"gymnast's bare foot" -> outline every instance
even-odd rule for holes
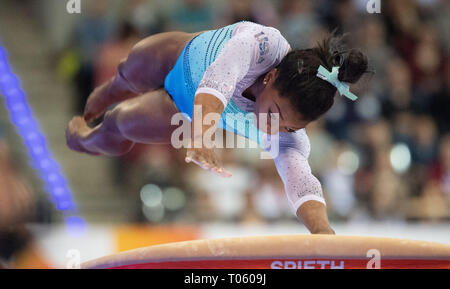
[[[101,155],[100,153],[88,151],[89,150],[85,149],[81,143],[81,139],[87,135],[92,129],[88,127],[85,120],[79,116],[74,116],[69,123],[66,132],[66,141],[69,148],[75,151],[85,153],[92,155]]]

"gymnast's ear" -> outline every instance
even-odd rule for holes
[[[273,83],[276,78],[278,74],[278,70],[277,68],[273,68],[273,69],[266,73],[263,79],[263,83],[266,84],[270,82],[272,82]]]

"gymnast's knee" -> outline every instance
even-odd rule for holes
[[[122,62],[118,65],[118,69],[117,74],[115,80],[115,84],[121,88],[125,88],[129,91],[135,94],[138,94],[144,91],[143,89],[132,75],[132,68],[130,64],[128,59],[125,59],[121,61]]]
[[[143,93],[147,91],[152,90],[162,85],[157,74],[152,73],[155,71],[159,71],[159,61],[156,61],[151,50],[140,47],[134,47],[126,59],[121,62],[118,67],[118,75],[122,81],[127,85],[128,89],[136,93]]]
[[[131,140],[129,135],[132,135],[133,125],[136,121],[136,116],[137,112],[125,102],[120,104],[113,109],[109,111],[105,114],[105,119],[104,124],[108,129],[108,130],[117,134],[126,139]]]
[[[102,124],[104,128],[108,130],[108,132],[118,134],[122,134],[122,133],[120,129],[119,124],[120,115],[124,113],[123,110],[120,105],[118,106],[117,106],[113,109],[106,112],[104,116],[103,122]]]

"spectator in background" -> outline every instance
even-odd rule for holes
[[[260,215],[260,212],[256,206],[257,204],[255,201],[255,197],[254,192],[250,191],[245,191],[244,194],[244,208],[239,219],[239,223],[245,225],[265,224],[263,223],[265,222],[269,222],[273,220],[268,215],[264,216],[265,215]],[[262,217],[267,217],[265,218]]]
[[[414,134],[412,146],[412,161],[418,165],[428,167],[436,158],[438,149],[437,136],[437,131],[436,126],[433,120],[430,116],[422,115],[415,117],[413,125],[414,125]]]
[[[309,137],[311,145],[311,150],[310,154],[309,159],[310,166],[313,173],[319,175],[323,172],[327,170],[327,168],[331,166],[330,161],[332,153],[333,148],[336,144],[332,136],[326,131],[324,127],[324,122],[322,118],[316,121],[311,123],[307,128],[307,133]]]
[[[416,1],[410,0],[403,0],[399,1],[388,1],[386,6],[388,26],[390,29],[390,38],[399,56],[403,58],[408,66],[410,71],[412,83],[421,95],[418,99],[423,113],[429,112],[430,100],[430,94],[437,91],[442,85],[442,77],[445,73],[446,58],[443,45],[440,41],[435,23],[431,21],[424,21],[422,16],[424,12],[420,10]]]
[[[384,120],[368,123],[361,128],[362,137],[359,142],[360,160],[360,168],[356,174],[355,179],[355,188],[358,200],[365,208],[370,210],[372,217],[376,219],[388,219],[394,217],[402,217],[404,210],[402,206],[402,201],[407,197],[408,187],[403,178],[400,178],[394,171],[391,163],[390,154],[392,147],[392,133],[390,123]]]
[[[152,34],[162,32],[165,24],[165,20],[162,16],[162,14],[153,0],[130,0],[125,3],[124,7],[127,11],[125,17],[125,18],[137,31],[140,38],[143,38]]]
[[[374,122],[370,122],[361,127],[361,129],[358,135],[359,139],[357,139],[358,148],[360,159],[360,164],[355,176],[355,191],[358,199],[364,207],[369,208],[371,195],[373,190],[375,180],[374,180],[377,168],[376,163],[376,159],[380,152],[384,152],[390,148],[392,140],[389,124],[385,121],[378,121]],[[382,166],[377,167],[382,169]]]
[[[250,196],[254,207],[258,215],[268,222],[276,221],[287,216],[291,217],[290,211],[282,183],[279,178],[276,170],[273,164],[269,161],[263,161],[257,171],[258,177],[254,191]]]
[[[182,179],[173,180],[172,175],[176,173],[176,169],[171,168],[171,164],[176,163],[176,153],[173,148],[163,145],[154,145],[150,146],[146,145],[137,145],[132,151],[121,158],[117,165],[117,180],[124,189],[129,188],[131,192],[139,192],[143,185],[150,183],[154,183],[162,187],[174,185],[176,181],[181,181]]]
[[[441,89],[445,78],[445,73],[446,57],[444,53],[444,50],[439,40],[435,26],[430,22],[421,24],[418,32],[417,43],[413,53],[414,58],[412,63],[410,63],[413,76],[413,80],[418,89],[421,93],[421,104],[429,113],[430,100],[431,94],[436,92]]]
[[[438,0],[435,6],[433,8],[435,9],[430,9],[429,13],[429,17],[435,19],[437,28],[439,29],[439,34],[440,40],[443,44],[445,48],[446,54],[449,55],[450,53],[450,29],[447,28],[450,27],[450,2],[447,0]]]
[[[351,167],[353,164],[345,163],[349,160],[342,160],[343,153],[350,151],[348,145],[342,143],[334,145],[332,155],[329,159],[329,167],[323,172],[323,183],[327,198],[328,206],[332,213],[330,217],[339,220],[345,220],[351,217],[357,206],[357,202],[354,189],[354,175]]]
[[[279,22],[277,13],[271,2],[264,0],[231,0],[227,2],[228,5],[224,7],[224,13],[220,17],[218,26],[222,26],[227,25],[241,21],[250,21],[264,25],[268,26],[277,27]]]
[[[112,24],[107,17],[106,12],[107,4],[105,0],[97,0],[95,1],[89,1],[87,7],[86,12],[82,14],[82,18],[76,27],[73,40],[77,48],[80,60],[80,68],[75,78],[75,86],[78,94],[78,98],[76,104],[76,111],[80,113],[84,112],[84,105],[89,95],[94,87],[94,63],[101,45],[110,38],[113,28]]]
[[[447,201],[450,200],[450,134],[447,134],[441,139],[439,149],[439,156],[436,161],[431,167],[430,172],[430,181],[437,183],[440,188],[441,194],[447,198]]]
[[[313,38],[313,34],[317,32],[319,24],[314,11],[314,4],[312,0],[284,0],[281,4],[281,15],[283,15],[280,20],[280,30],[285,37],[289,42],[292,48],[304,48],[309,47],[310,39]]]
[[[428,178],[424,179],[424,184],[420,196],[410,199],[408,216],[409,218],[426,220],[432,221],[436,221],[450,218],[450,135],[446,135],[441,139],[439,156],[437,160],[430,169]]]
[[[406,209],[405,204],[406,195],[408,191],[408,186],[393,170],[390,160],[390,147],[378,149],[375,153],[374,159],[373,176],[373,182],[370,191],[370,203],[369,207],[372,213],[372,217],[379,220],[382,219],[403,218]]]
[[[180,6],[171,11],[169,17],[168,16],[169,23],[167,23],[166,31],[176,30],[180,30],[186,32],[193,32],[207,30],[211,30],[214,22],[214,17],[212,8],[206,0],[183,0]]]
[[[360,16],[354,4],[353,0],[339,0],[335,1],[325,1],[323,5],[329,5],[333,8],[328,9],[327,21],[329,30],[333,30],[337,28],[339,33],[347,32],[354,33],[359,26],[360,20]]]
[[[450,58],[447,58],[446,70],[443,74],[443,78],[444,84],[440,91],[434,94],[433,94],[431,102],[431,114],[437,122],[438,127],[441,134],[446,134],[450,132],[450,112],[449,114],[450,108]]]
[[[105,43],[99,48],[99,52],[95,62],[94,83],[95,87],[96,87],[107,81],[117,73],[117,68],[121,61],[125,59],[133,46],[139,41],[138,32],[132,24],[128,22],[124,22],[119,27],[116,39]]]
[[[383,102],[383,116],[392,122],[398,113],[409,111],[414,112],[421,110],[414,102],[413,98],[412,81],[410,71],[407,64],[401,58],[392,58],[387,66],[387,90],[381,94],[381,98]]]
[[[12,165],[12,161],[9,156],[9,151],[6,142],[0,138],[0,215],[0,230],[22,223],[29,217],[33,207],[33,204],[29,186],[17,173]]]
[[[256,176],[253,168],[248,168],[241,165],[232,151],[228,150],[218,150],[217,153],[222,153],[221,157],[225,166],[229,168],[233,173],[233,181],[229,182],[227,179],[204,170],[193,170],[188,179],[192,182],[190,185],[195,192],[201,192],[204,198],[210,201],[209,205],[213,208],[214,215],[214,219],[225,221],[237,221],[241,220],[245,209],[248,204],[248,196],[249,192],[254,192]],[[204,208],[196,208],[199,213]]]
[[[13,225],[6,228],[0,228],[0,269],[2,269],[2,265],[6,268],[25,268],[16,265],[18,257],[25,251],[32,246],[33,240],[33,235],[23,222]],[[45,269],[45,266],[40,267]],[[36,253],[38,256],[38,250]]]
[[[351,113],[350,111],[353,105],[347,102],[339,97],[335,97],[334,104],[330,110],[325,116],[326,121],[325,126],[327,131],[331,134],[334,139],[341,140],[349,138],[348,131],[352,121],[351,118]]]
[[[392,49],[386,42],[386,31],[381,18],[374,16],[369,16],[364,23],[359,36],[361,42],[368,57],[371,61],[371,65],[376,73],[370,83],[370,88],[376,93],[380,93],[386,89],[387,89],[386,84],[387,80],[386,73],[387,73],[386,69],[387,65],[393,58],[395,53]]]
[[[2,132],[0,126],[0,263],[7,267],[13,264],[15,257],[28,246],[32,239],[32,236],[29,231],[25,226],[26,221],[30,218],[34,208],[30,188],[26,181],[18,174],[13,165],[8,148],[7,144],[2,137]]]
[[[414,114],[420,111],[420,107],[415,102],[410,70],[407,65],[402,59],[395,57],[388,62],[386,66],[386,90],[378,94],[382,104],[382,115],[386,120],[390,122],[393,129],[393,137],[396,142],[403,142],[409,144],[411,144],[413,133]]]
[[[415,0],[389,0],[383,2],[383,8],[386,26],[388,30],[388,42],[391,43],[397,52],[407,63],[411,63],[413,58],[413,52],[415,45],[415,40],[416,32],[419,28],[421,24],[417,4]]]

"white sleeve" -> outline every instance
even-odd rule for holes
[[[298,131],[295,133],[280,133],[280,143],[278,155],[274,157],[275,164],[278,172],[284,184],[285,189],[291,208],[295,214],[300,206],[304,203],[312,200],[320,202],[326,205],[323,195],[321,185],[319,181],[312,173],[308,161],[310,150],[310,145],[309,140],[304,129]]]
[[[282,57],[286,54],[290,46],[278,30],[274,28],[248,22],[241,25],[234,36],[226,43],[213,63],[207,69],[197,89],[196,94],[203,93],[212,94],[221,100],[225,107],[232,96],[238,83],[250,72],[254,75],[260,75],[266,72],[272,67],[280,62]]]

